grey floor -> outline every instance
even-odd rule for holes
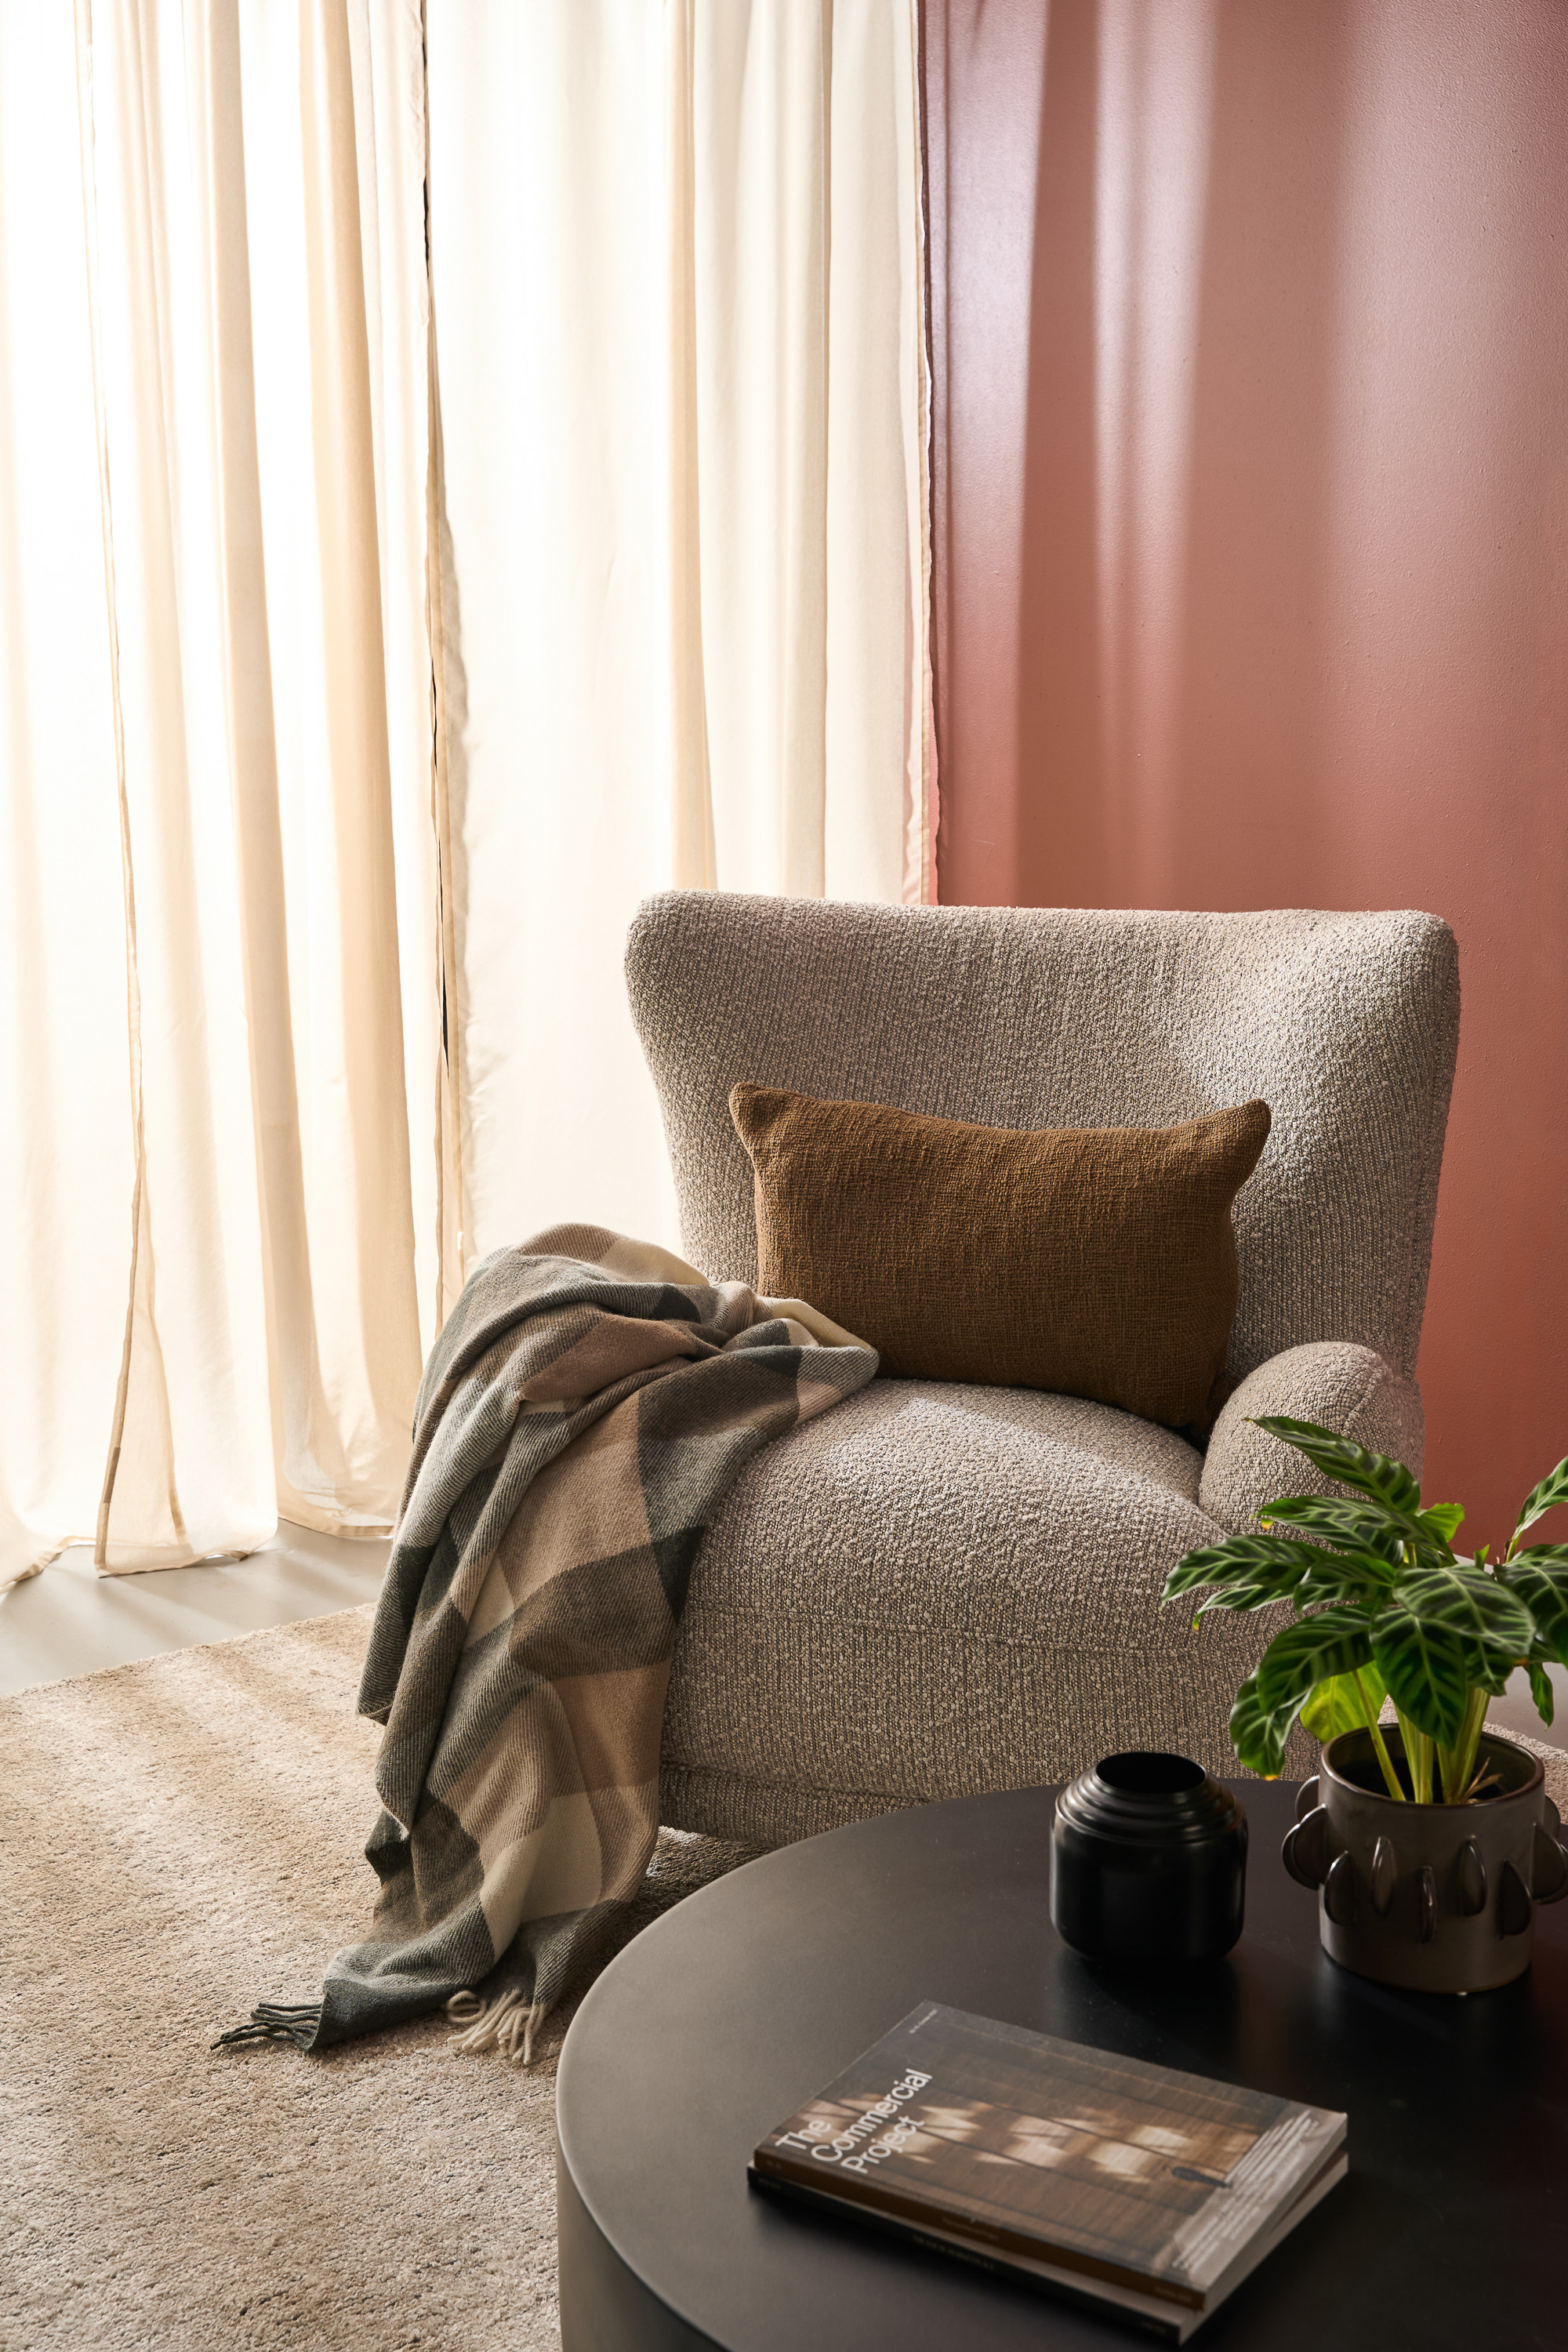
[[[386,1540],[334,1538],[284,1522],[271,1540],[254,1555],[185,1568],[113,1577],[96,1576],[88,1547],[74,1547],[37,1575],[0,1594],[0,1694],[286,1623],[325,1615],[375,1599],[389,1552]]]

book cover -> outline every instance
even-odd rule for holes
[[[1110,2053],[926,2001],[757,2147],[750,2170],[756,2186],[796,2191],[952,2248],[991,2254],[1001,2267],[1035,2273],[1155,2316],[1166,2313],[1178,2336],[1214,2305],[1343,2172],[1344,2116]]]

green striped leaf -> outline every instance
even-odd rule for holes
[[[1508,1590],[1530,1611],[1540,1647],[1550,1658],[1568,1664],[1568,1545],[1526,1547],[1509,1562],[1505,1572]]]
[[[1363,1727],[1366,1720],[1361,1693],[1375,1718],[1387,1692],[1376,1663],[1370,1661],[1359,1670],[1359,1677],[1344,1675],[1329,1677],[1316,1685],[1300,1708],[1300,1719],[1305,1728],[1318,1740],[1325,1743],[1341,1732]]]
[[[1258,1516],[1265,1528],[1279,1525],[1300,1530],[1302,1534],[1329,1539],[1343,1549],[1369,1555],[1380,1567],[1384,1580],[1391,1581],[1402,1559],[1402,1548],[1406,1539],[1401,1522],[1378,1506],[1370,1503],[1322,1496],[1285,1496],[1265,1505]]]
[[[1187,1553],[1167,1577],[1161,1605],[1195,1588],[1277,1576],[1292,1580],[1282,1585],[1277,1598],[1294,1587],[1311,1563],[1306,1547],[1289,1539],[1265,1537],[1239,1537],[1220,1545],[1205,1547]]]
[[[1414,1531],[1420,1501],[1418,1483],[1405,1465],[1372,1452],[1322,1426],[1285,1416],[1259,1416],[1255,1424],[1301,1452],[1324,1475],[1382,1506],[1398,1519],[1405,1532]]]
[[[1244,1767],[1268,1779],[1278,1778],[1282,1768],[1284,1748],[1296,1711],[1294,1704],[1282,1709],[1269,1709],[1261,1703],[1256,1675],[1242,1683],[1229,1716],[1229,1733],[1234,1749]]]
[[[1286,1571],[1280,1571],[1274,1580],[1265,1578],[1219,1586],[1209,1591],[1194,1614],[1194,1623],[1211,1611],[1244,1612],[1277,1605],[1295,1598],[1294,1583],[1285,1580]]]
[[[1426,1621],[1397,1602],[1380,1615],[1373,1633],[1373,1657],[1397,1707],[1420,1729],[1446,1748],[1455,1746],[1465,1715],[1469,1685],[1463,1646],[1458,1635],[1442,1625]]]
[[[1553,1719],[1554,1708],[1554,1691],[1544,1664],[1538,1657],[1530,1659],[1528,1670],[1531,1696],[1543,1724],[1550,1727]]]
[[[1370,1563],[1366,1554],[1348,1555],[1314,1548],[1311,1564],[1295,1596],[1298,1607],[1303,1611],[1328,1603],[1374,1604],[1386,1598],[1394,1584],[1375,1572],[1375,1563]]]
[[[1516,1537],[1554,1506],[1568,1499],[1568,1456],[1531,1491],[1521,1508],[1515,1530]]]
[[[1433,1533],[1451,1557],[1453,1538],[1465,1517],[1464,1507],[1455,1504],[1426,1506],[1418,1515],[1418,1524]]]
[[[1419,1619],[1453,1633],[1463,1646],[1470,1680],[1479,1685],[1500,1689],[1514,1664],[1527,1654],[1536,1632],[1531,1611],[1519,1593],[1483,1570],[1457,1566],[1425,1570],[1401,1581],[1394,1603]]]
[[[1349,1674],[1372,1659],[1372,1620],[1366,1612],[1331,1606],[1283,1629],[1267,1648],[1255,1675],[1260,1703],[1266,1710],[1298,1706],[1320,1682]]]

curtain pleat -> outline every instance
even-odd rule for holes
[[[79,140],[75,33],[69,9],[0,0],[0,1294],[5,1299],[5,1345],[0,1348],[0,1584],[27,1573],[74,1537],[91,1537],[104,1478],[125,1336],[137,1168],[128,1095],[125,920]]]
[[[79,0],[77,25],[94,376],[100,434],[104,579],[117,698],[136,1180],[126,1355],[96,1538],[98,1565],[117,1570],[168,1565],[261,1540],[275,1524],[266,1345],[234,798],[203,786],[230,765],[221,542],[210,512],[219,434],[215,332],[227,295],[213,238],[210,117],[225,60],[206,46],[187,79],[183,24],[108,0]]]
[[[932,896],[924,474],[927,430],[916,28],[913,0],[430,0],[428,21],[432,282],[441,367],[445,709],[451,839],[449,987],[462,1053],[463,1228],[470,1256],[555,1218],[579,1215],[673,1242],[676,1219],[657,1106],[626,1007],[620,958],[639,898],[670,885],[919,902]]]
[[[57,284],[9,307],[9,352],[24,356],[79,300],[96,447],[100,562],[74,581],[108,678],[108,724],[92,748],[99,831],[119,793],[121,912],[68,971],[46,950],[27,991],[46,1034],[72,990],[89,989],[105,1024],[118,997],[122,1075],[77,1117],[77,1143],[122,1164],[120,1379],[106,1378],[102,1330],[76,1335],[39,1285],[24,1282],[26,1340],[70,1364],[55,1413],[96,1422],[102,1480],[95,1528],[79,1475],[12,1499],[20,1549],[94,1534],[99,1568],[120,1572],[253,1549],[284,1516],[327,1530],[384,1531],[395,1512],[424,1341],[439,1314],[432,1081],[437,1053],[429,668],[423,571],[428,447],[421,27],[417,8],[334,0],[77,0],[74,202],[38,225],[57,245]],[[55,778],[36,742],[17,758],[14,727],[7,798],[44,825]],[[86,453],[78,424],[28,457],[79,478]],[[25,1090],[16,1106],[33,1155],[51,1149]],[[22,515],[6,520],[29,571],[40,551]],[[5,14],[7,68],[24,10]]]

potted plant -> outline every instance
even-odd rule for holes
[[[1320,1936],[1331,1957],[1365,1975],[1421,1990],[1468,1992],[1508,1982],[1528,1967],[1534,1904],[1568,1892],[1568,1867],[1537,1758],[1483,1728],[1487,1703],[1523,1664],[1542,1721],[1553,1719],[1549,1663],[1568,1663],[1568,1545],[1520,1543],[1528,1528],[1568,1495],[1568,1459],[1529,1495],[1503,1557],[1457,1558],[1452,1543],[1465,1514],[1458,1505],[1422,1506],[1418,1483],[1406,1467],[1311,1423],[1268,1415],[1256,1424],[1295,1448],[1348,1495],[1280,1497],[1259,1511],[1260,1532],[1189,1552],[1168,1577],[1162,1604],[1206,1589],[1194,1624],[1209,1610],[1249,1611],[1287,1603],[1295,1612],[1237,1691],[1229,1733],[1243,1765],[1276,1778],[1296,1718],[1324,1743],[1320,1775],[1306,1783],[1284,1857],[1293,1876],[1321,1889]],[[1379,1720],[1391,1699],[1394,1722]]]

